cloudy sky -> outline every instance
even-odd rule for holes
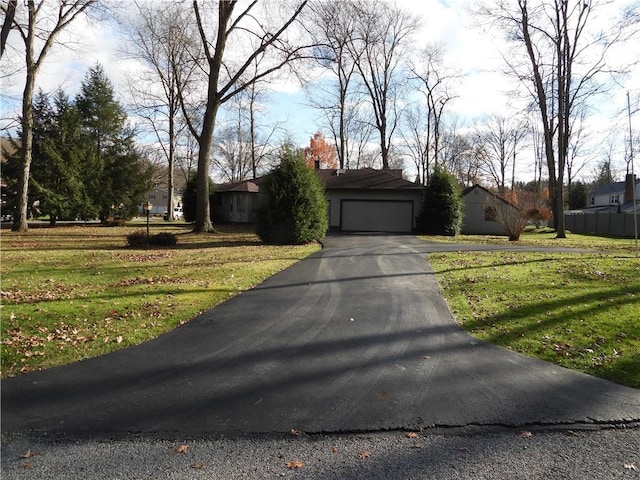
[[[513,107],[509,102],[507,92],[514,87],[510,80],[500,73],[504,44],[499,32],[484,31],[475,25],[474,18],[470,13],[468,0],[397,0],[398,4],[423,18],[423,25],[415,43],[420,46],[435,42],[445,45],[447,62],[463,74],[464,78],[457,92],[458,96],[451,105],[453,111],[465,124],[490,113],[513,113]],[[72,49],[56,46],[38,75],[38,86],[48,93],[60,88],[70,95],[75,95],[88,69],[97,63],[102,64],[122,101],[126,104],[126,86],[127,72],[136,69],[135,62],[123,59],[119,37],[114,32],[113,25],[103,22],[90,23],[83,18],[72,24],[70,32],[64,32],[61,41],[73,40],[76,46]],[[317,114],[309,110],[305,96],[292,82],[287,82],[274,97],[273,115],[282,121],[286,121],[289,129],[294,128],[295,140],[304,145],[318,128]],[[593,131],[601,145],[607,132],[617,128],[624,137],[626,98],[626,92],[630,90],[632,99],[640,97],[640,71],[636,71],[615,90],[609,93],[592,119]],[[6,76],[14,70],[20,59],[8,53],[0,65],[2,73],[1,83],[0,130],[14,126],[23,84],[21,74]],[[529,180],[532,176],[531,163],[522,166],[521,180]],[[640,52],[640,39],[634,43],[637,47],[618,54],[631,57],[631,52]],[[624,0],[614,0],[616,9],[629,2]]]

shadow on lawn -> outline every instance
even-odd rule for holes
[[[487,318],[476,318],[464,322],[464,329],[473,335],[482,332],[481,338],[494,344],[504,347],[517,347],[521,339],[537,335],[554,327],[563,326],[568,329],[590,316],[608,314],[614,317],[621,308],[637,304],[637,299],[640,294],[640,285],[626,285],[597,292],[560,299],[530,303],[524,306],[511,307],[503,313]],[[639,338],[634,332],[616,329],[615,333],[603,331],[595,332],[593,337],[586,334],[576,338],[581,344],[570,345],[559,339],[550,338],[546,341],[535,340],[543,344],[537,356],[553,363],[568,366],[561,360],[565,358],[577,361],[583,358],[583,372],[640,389],[640,355],[636,353],[624,352],[625,347],[619,345],[629,336],[631,341]],[[540,321],[540,312],[547,312],[546,317]],[[526,348],[520,352],[527,354]]]

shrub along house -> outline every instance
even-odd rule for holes
[[[316,169],[315,171],[324,185],[328,211],[330,230],[343,231],[410,233],[415,229],[415,219],[420,211],[424,187],[403,179],[401,170],[378,170],[367,168],[354,170],[328,169]],[[261,178],[230,184],[216,185],[213,205],[214,221],[223,222],[253,223],[258,202]]]

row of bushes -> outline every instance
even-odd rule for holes
[[[131,248],[145,248],[150,246],[169,247],[174,247],[177,243],[177,237],[175,234],[167,232],[163,232],[148,236],[144,230],[138,230],[127,235],[127,245]]]

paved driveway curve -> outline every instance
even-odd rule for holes
[[[495,425],[519,426],[531,424],[623,423],[640,421],[640,390],[627,388],[498,348],[470,337],[457,326],[439,290],[426,256],[430,250],[444,248],[409,236],[355,235],[329,237],[323,250],[170,333],[139,346],[78,363],[2,381],[2,432],[33,430],[74,434],[109,435],[136,433],[159,435],[202,435],[233,432],[286,432],[293,428],[309,432],[334,432]]]

